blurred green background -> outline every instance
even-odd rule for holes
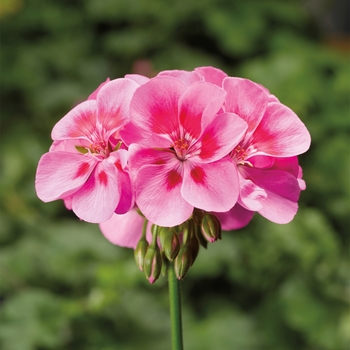
[[[104,239],[97,226],[81,222],[59,202],[44,204],[37,199],[34,189],[35,170],[40,157],[51,145],[50,133],[53,125],[73,106],[86,98],[107,77],[114,79],[130,72],[152,75],[163,69],[192,69],[197,66],[212,65],[225,70],[229,75],[249,78],[264,85],[284,103],[293,109],[310,129],[313,147],[300,160],[307,186],[301,197],[299,211],[294,221],[287,225],[275,225],[256,215],[248,228],[224,234],[223,240],[201,250],[199,257],[182,284],[184,312],[183,318],[185,349],[190,350],[228,349],[239,350],[327,350],[348,349],[350,338],[349,287],[349,52],[342,38],[347,8],[342,8],[342,1],[250,0],[75,0],[3,0],[0,8],[1,24],[1,248],[0,260],[1,308],[0,344],[1,350],[92,349],[143,349],[162,350],[170,348],[170,337],[166,278],[162,277],[151,286],[134,264],[132,250],[115,247]]]

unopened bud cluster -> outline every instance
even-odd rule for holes
[[[144,234],[138,243],[134,253],[135,259],[140,270],[145,272],[146,276],[150,283],[154,283],[158,278],[161,272],[165,274],[169,263],[173,263],[176,275],[179,280],[184,278],[196,259],[201,245],[206,249],[208,242],[212,243],[221,238],[221,224],[214,214],[195,209],[192,216],[185,222],[178,226],[174,227],[161,227],[156,225],[152,225],[152,242],[148,243]]]

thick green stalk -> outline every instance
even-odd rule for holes
[[[168,276],[169,290],[170,312],[171,330],[172,346],[172,350],[183,350],[182,326],[181,307],[181,299],[180,282],[175,275],[174,264],[171,262],[168,267]]]

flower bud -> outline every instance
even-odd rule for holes
[[[169,261],[173,261],[176,257],[177,256],[180,249],[180,243],[179,238],[175,230],[170,230],[172,231],[169,231],[164,239],[163,244],[163,250],[165,254]]]
[[[175,272],[176,275],[179,280],[184,278],[186,275],[193,262],[193,257],[190,245],[186,244],[181,247],[181,248],[174,262],[174,266]]]
[[[139,241],[134,251],[134,257],[137,265],[140,270],[143,271],[144,269],[144,261],[146,253],[148,247],[148,243],[146,239],[143,236]]]
[[[170,228],[168,227],[158,227],[158,235],[161,247],[164,247],[164,242],[166,238],[168,235]]]
[[[191,253],[192,255],[192,259],[191,266],[192,266],[196,259],[198,255],[200,246],[199,243],[198,239],[197,239],[196,235],[193,235],[190,240],[189,244]]]
[[[206,213],[203,217],[201,223],[201,231],[204,238],[209,242],[214,242],[218,239],[221,239],[221,226],[220,222],[216,217],[216,216],[210,213]]]
[[[162,261],[160,252],[159,248],[156,244],[152,244],[148,247],[144,260],[144,269],[146,276],[151,284],[153,284],[158,278],[160,274],[162,265]]]

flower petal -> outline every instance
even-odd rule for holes
[[[250,222],[253,217],[254,213],[254,211],[250,211],[244,208],[240,205],[237,203],[234,207],[227,212],[223,213],[215,213],[216,216],[219,220],[221,224],[222,229],[226,231],[239,229],[245,227]]]
[[[131,144],[129,148],[129,169],[132,183],[136,182],[137,171],[138,172],[140,168],[146,165],[154,165],[171,164],[174,168],[178,162],[177,158],[171,150],[163,149],[158,149],[146,148],[141,145],[135,144]]]
[[[130,210],[128,213],[121,215],[114,214],[110,219],[104,222],[100,223],[99,228],[100,226],[101,231],[107,240],[108,239],[113,244],[134,249],[141,237],[143,225],[145,218],[140,215],[136,210]],[[148,227],[148,231],[150,231],[151,222],[149,222]]]
[[[209,66],[205,66],[201,67],[195,68],[195,71],[199,73],[204,79],[207,82],[209,82],[219,86],[222,87],[222,83],[225,77],[226,78],[227,76],[228,75],[219,69]]]
[[[124,77],[134,81],[140,85],[141,85],[149,81],[151,79],[147,77],[139,74],[126,74]]]
[[[163,165],[148,165],[142,167],[137,174],[136,189],[136,201],[138,206],[147,219],[160,226],[171,227],[181,224],[189,218],[193,211],[193,206],[189,204],[183,199],[181,195],[182,174],[179,168]]]
[[[248,210],[254,211],[258,211],[263,207],[262,203],[267,196],[267,194],[265,190],[259,187],[253,183],[250,179],[245,179],[239,172],[239,176],[240,192],[239,199],[238,201],[240,205]]]
[[[84,139],[67,139],[63,140],[55,140],[50,147],[49,151],[52,152],[61,151],[66,152],[77,153],[77,147],[83,149],[87,149],[90,145],[91,143]]]
[[[107,161],[114,163],[116,167],[118,172],[118,176],[120,192],[120,199],[118,204],[114,212],[118,214],[123,214],[129,211],[134,205],[134,195],[131,184],[129,173],[126,171],[128,159],[128,150],[120,149],[119,151],[111,153]]]
[[[181,80],[186,86],[188,86],[194,83],[194,82],[203,80],[199,74],[194,71],[191,72],[183,70],[166,70],[161,72],[156,76],[165,76],[177,78]]]
[[[89,100],[81,103],[75,107],[69,112],[59,121],[57,122],[52,131],[51,136],[53,140],[71,139],[80,138],[85,138],[86,140],[90,140],[92,135],[96,132],[97,110],[97,105],[95,100]]]
[[[237,169],[228,157],[226,157],[216,162],[204,164],[198,164],[187,162],[185,164],[184,179],[181,191],[183,198],[194,207],[208,211],[223,212],[227,211],[233,207],[237,201],[239,191]]]
[[[246,122],[233,113],[225,113],[218,115],[213,121],[205,130],[200,139],[201,147],[199,156],[201,160],[206,162],[219,160],[228,154],[241,140],[247,128]]]
[[[98,119],[104,127],[109,133],[106,137],[107,138],[127,123],[129,119],[129,104],[134,92],[139,85],[135,82],[129,79],[123,78],[119,78],[111,81],[105,84],[99,91],[96,99],[98,108]]]
[[[138,127],[145,129],[145,130],[159,134],[171,134],[179,129],[178,114],[178,101],[180,97],[186,89],[186,86],[178,79],[170,77],[155,77],[139,87],[136,91],[131,101],[130,110],[131,121]]]
[[[114,164],[113,164],[105,160],[98,164],[88,180],[82,188],[74,194],[72,201],[72,209],[78,217],[85,221],[93,223],[98,223],[106,221],[111,217],[118,204],[120,199],[119,178],[117,170]]]
[[[87,180],[94,168],[97,162],[96,159],[77,153],[71,153],[58,151],[45,153],[41,158],[38,165],[35,184],[37,194],[40,199],[45,202],[48,202],[69,196],[78,190]]]
[[[269,95],[265,88],[263,88],[259,85],[247,79],[239,78],[233,78],[229,77],[223,80],[223,86],[227,93],[225,104],[225,111],[234,113],[245,120],[249,126],[246,135],[247,140],[257,127],[262,119],[268,103]]]
[[[225,99],[226,92],[222,89],[214,84],[203,82],[196,82],[191,85],[181,97],[179,104],[179,119],[181,124],[185,130],[185,132],[190,134],[195,139],[199,138],[202,132],[215,117],[217,112],[219,111],[222,106]]]
[[[283,224],[290,222],[296,214],[298,207],[297,201],[298,201],[300,193],[300,188],[296,177],[287,171],[251,168],[245,167],[246,177],[250,179],[257,186],[265,190],[268,196],[262,201],[262,208],[258,210],[259,214],[260,214],[269,220],[276,223]]]
[[[304,124],[302,122],[294,112],[286,106],[279,103],[269,103],[264,116],[254,133],[250,142],[259,153],[262,154],[279,157],[289,157],[298,155],[307,151],[310,145],[311,140],[310,135]]]

